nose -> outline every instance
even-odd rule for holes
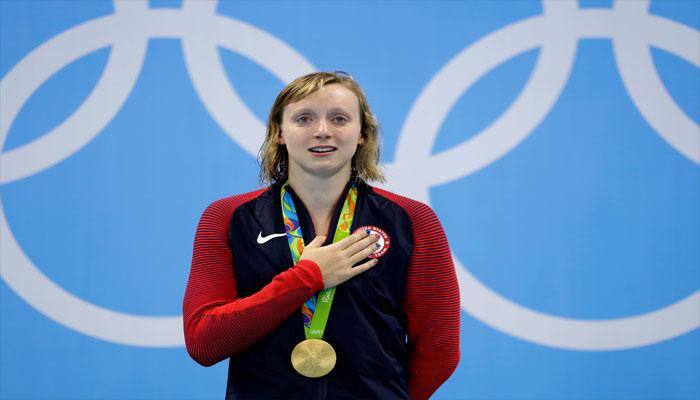
[[[325,119],[321,119],[318,124],[318,126],[315,132],[314,137],[318,139],[326,139],[330,137],[330,133],[328,123]]]

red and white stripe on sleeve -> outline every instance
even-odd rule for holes
[[[302,304],[315,292],[323,288],[323,279],[319,268],[313,261],[303,260],[291,268],[279,274],[267,285],[258,292],[245,298],[238,298],[234,272],[234,257],[228,244],[228,228],[233,213],[237,207],[263,193],[264,189],[258,191],[219,200],[213,203],[204,211],[196,231],[192,263],[183,303],[183,318],[186,347],[191,357],[201,365],[211,366],[243,350],[263,337],[293,313],[299,310]]]
[[[405,296],[403,306],[408,322],[409,370],[409,399],[428,399],[442,383],[446,381],[456,368],[460,357],[459,337],[460,321],[460,295],[453,260],[445,234],[439,220],[431,208],[423,203],[376,188],[376,192],[396,203],[407,212],[412,223],[413,242],[413,250],[408,269]]]

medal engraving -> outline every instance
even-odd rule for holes
[[[296,345],[291,354],[291,362],[295,370],[304,376],[311,378],[321,377],[329,373],[334,367],[336,363],[336,353],[332,346],[328,343],[320,339],[307,339]]]

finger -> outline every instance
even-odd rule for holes
[[[376,247],[377,246],[372,244],[378,240],[378,235],[370,235],[365,237],[359,241],[354,243],[348,247],[344,250],[345,254],[350,257],[354,256],[357,253],[368,247],[372,246]]]
[[[369,230],[366,230],[353,234],[352,234],[338,242],[334,244],[342,250],[347,248],[358,241],[368,236],[369,236]]]
[[[326,236],[320,235],[322,236],[317,236],[308,244],[304,246],[307,248],[314,248],[321,247],[325,241],[326,240]]]
[[[349,257],[351,265],[356,263],[366,258],[379,248],[378,242],[374,242],[369,244],[369,245],[353,255]]]
[[[378,259],[373,259],[353,268],[351,268],[350,277],[349,279],[362,273],[373,267],[378,263]]]

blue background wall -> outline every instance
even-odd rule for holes
[[[235,2],[182,4],[178,1],[129,2],[4,0],[0,2],[0,139],[0,193],[2,212],[0,308],[0,398],[222,398],[225,386],[226,363],[205,369],[190,360],[182,344],[179,317],[197,220],[210,201],[259,187],[254,150],[262,138],[262,125],[276,93],[293,77],[315,69],[348,71],[362,84],[383,128],[382,158],[390,178],[386,187],[430,203],[442,220],[455,257],[462,293],[461,364],[434,397],[446,399],[695,399],[700,398],[700,112],[700,2],[695,1],[467,2]]]

